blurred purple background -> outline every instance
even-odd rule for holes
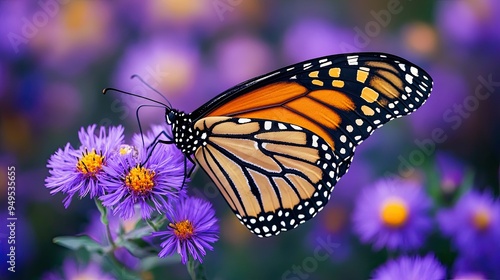
[[[205,174],[196,171],[191,184],[193,193],[214,202],[221,224],[221,239],[206,258],[207,274],[213,279],[275,279],[312,254],[316,238],[328,231],[338,238],[338,254],[318,264],[311,277],[317,279],[367,278],[370,272],[385,259],[384,252],[373,252],[353,236],[350,223],[353,202],[363,188],[372,186],[376,179],[392,173],[423,181],[437,154],[444,152],[474,174],[474,186],[499,194],[500,94],[500,2],[493,0],[414,1],[392,0],[335,2],[331,1],[289,1],[211,0],[203,1],[157,0],[111,2],[107,1],[60,0],[23,1],[0,1],[0,183],[1,217],[5,216],[7,194],[6,177],[8,165],[16,167],[17,265],[19,279],[36,279],[48,271],[62,266],[69,251],[52,243],[52,238],[62,235],[73,235],[83,232],[93,220],[93,201],[75,201],[68,210],[63,208],[60,195],[51,198],[43,180],[48,174],[45,164],[50,155],[69,141],[75,144],[78,128],[94,123],[105,125],[123,124],[128,137],[138,131],[135,110],[144,100],[112,93],[102,96],[101,89],[111,86],[157,99],[161,98],[130,75],[138,74],[167,97],[175,108],[191,112],[222,91],[247,79],[302,60],[330,54],[360,51],[381,51],[402,56],[426,69],[434,79],[435,89],[427,103],[412,116],[391,122],[359,147],[351,170],[337,185],[328,208],[305,226],[276,238],[258,239],[239,224]],[[146,108],[141,110],[140,121],[145,128],[164,121],[163,109]],[[2,218],[0,226],[0,276],[6,275],[6,242]],[[451,267],[455,254],[431,238],[429,247],[437,246],[442,262]],[[183,279],[187,277],[184,266],[173,264],[153,273],[165,273]]]

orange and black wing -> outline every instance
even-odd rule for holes
[[[195,128],[209,135],[203,142],[194,155],[197,162],[213,180],[236,215],[249,230],[261,237],[268,237],[294,228],[316,215],[328,202],[332,190],[339,177],[338,160],[329,145],[319,136],[308,130],[296,125],[269,120],[223,117],[208,117],[200,120],[195,124]]]
[[[348,169],[354,154],[355,147],[386,122],[413,112],[425,102],[431,92],[432,80],[424,70],[406,60],[389,54],[371,53],[360,53],[325,57],[293,65],[243,83],[221,94],[191,114],[196,122],[195,128],[206,137],[206,146],[199,147],[194,155],[196,159],[217,185],[231,207],[246,226],[259,235],[275,234],[293,227],[290,221],[302,222],[316,214],[326,202],[320,192],[325,185],[328,196],[335,183]],[[293,165],[287,165],[280,160],[287,154],[298,159],[313,155],[315,161],[295,161]],[[302,135],[306,140],[298,143],[292,138],[288,138],[291,132]],[[270,144],[283,146],[279,152],[266,150]],[[273,220],[286,209],[290,212],[289,217]],[[267,170],[263,165],[272,163],[273,167],[280,166],[279,170]],[[256,137],[262,134],[269,135],[273,142]],[[316,194],[321,205],[317,207],[313,205]],[[296,176],[297,180],[287,179],[287,176]],[[297,199],[289,198],[293,191]],[[287,191],[279,192],[282,185]],[[310,210],[312,214],[302,213]]]
[[[423,104],[429,96],[432,88],[432,79],[423,69],[404,59],[390,54],[374,53],[358,53],[324,57],[289,66],[243,83],[221,94],[191,114],[194,119],[198,120],[205,117],[220,116],[269,120],[298,125],[311,131],[326,141],[338,157],[345,162],[344,169],[340,176],[346,172],[356,147],[379,127],[391,120],[411,113]]]

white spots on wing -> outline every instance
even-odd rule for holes
[[[313,135],[312,138],[312,146],[314,147],[318,147],[318,143],[319,137],[317,135]]]
[[[348,64],[351,65],[358,65],[358,56],[356,55],[352,55],[354,56],[347,56]]]
[[[409,74],[405,74],[405,79],[409,84],[413,84],[413,76],[412,76]]]
[[[272,122],[270,121],[265,121],[264,124],[264,129],[266,130],[270,130],[272,127]]]
[[[330,61],[326,61],[328,62],[322,63],[321,62],[320,67],[324,67],[332,65],[332,62]]]
[[[251,122],[251,120],[247,118],[240,118],[239,120],[238,118],[238,123],[242,124],[246,123]]]
[[[412,66],[410,67],[410,71],[414,76],[418,77],[418,69],[416,67]]]
[[[296,130],[303,130],[302,127],[292,124],[291,123],[291,127],[295,129]]]
[[[278,123],[278,125],[279,129],[284,130],[288,128],[282,123]]]

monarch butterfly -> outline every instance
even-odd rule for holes
[[[382,53],[354,53],[328,56],[306,61],[280,69],[244,82],[222,93],[191,113],[184,113],[166,106],[165,120],[172,128],[174,144],[191,160],[195,160],[216,185],[230,207],[242,224],[259,237],[269,237],[294,228],[315,216],[326,204],[337,181],[348,171],[356,147],[387,121],[412,113],[425,102],[432,89],[432,79],[423,69],[400,57]]]

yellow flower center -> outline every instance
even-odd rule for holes
[[[63,15],[64,22],[68,28],[74,31],[78,30],[84,26],[87,21],[90,12],[89,7],[85,1],[75,1],[65,7]]]
[[[141,195],[149,193],[155,185],[153,179],[155,175],[154,171],[147,169],[138,165],[130,170],[126,176],[125,181],[126,186],[136,193]]]
[[[184,240],[189,239],[193,235],[194,229],[192,224],[189,220],[185,220],[175,223],[169,223],[169,227],[173,228],[174,229],[174,233],[180,240]]]
[[[380,216],[382,220],[386,225],[391,227],[396,228],[403,226],[407,222],[409,214],[408,208],[405,202],[398,198],[390,198],[384,203],[382,207],[380,212]]]
[[[98,172],[102,170],[103,165],[104,161],[104,156],[101,154],[97,154],[93,148],[89,153],[86,149],[82,154],[82,157],[78,160],[77,165],[77,169],[83,174],[89,176],[95,176]]]
[[[491,222],[491,217],[490,212],[483,208],[479,208],[481,209],[477,209],[473,215],[472,220],[473,225],[480,231],[484,230],[488,228]]]

